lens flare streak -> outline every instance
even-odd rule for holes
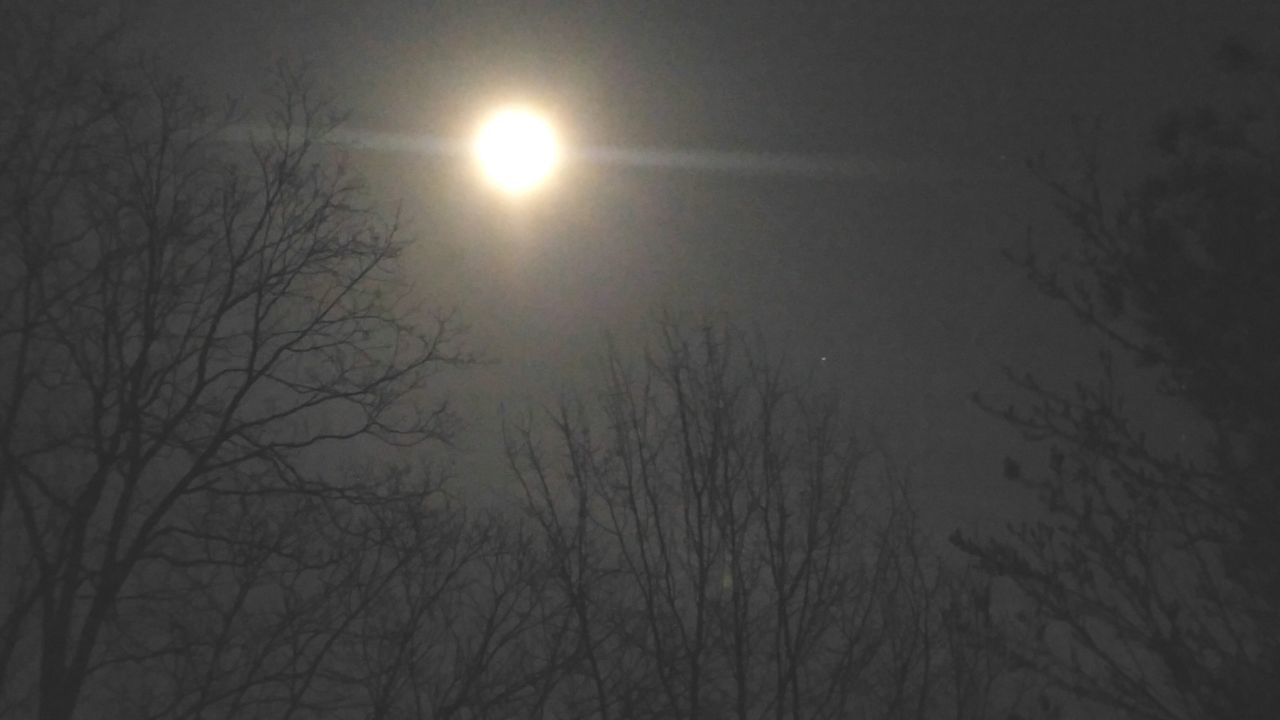
[[[895,160],[881,161],[848,157],[738,151],[611,147],[563,148],[563,162],[626,168],[717,173],[751,176],[844,179],[876,178],[937,179],[947,177],[942,166],[931,162]],[[447,158],[467,156],[473,150],[469,142],[428,135],[415,135],[356,129],[337,129],[324,135],[321,142],[363,151],[395,153],[410,153]],[[270,138],[269,129],[243,127],[235,128],[232,137],[241,140]]]

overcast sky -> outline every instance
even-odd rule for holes
[[[386,202],[399,201],[421,242],[411,257],[429,299],[459,308],[472,327],[472,341],[500,363],[475,372],[458,390],[477,453],[490,448],[499,402],[546,401],[576,382],[600,351],[606,329],[630,339],[661,308],[760,327],[805,368],[828,357],[820,376],[845,390],[856,413],[883,426],[915,475],[929,512],[957,522],[993,512],[1002,454],[1019,451],[1015,438],[971,406],[969,392],[1000,391],[999,363],[1031,367],[1053,378],[1087,365],[1095,350],[1061,312],[1037,298],[998,254],[1001,246],[1020,243],[1029,225],[1048,237],[1060,231],[1022,161],[1033,153],[1070,151],[1072,116],[1103,117],[1109,130],[1107,152],[1122,168],[1138,161],[1147,126],[1162,111],[1210,92],[1212,52],[1228,35],[1274,45],[1280,2],[959,0],[721,3],[692,0],[662,3],[182,0],[157,4],[151,32],[170,55],[222,90],[252,92],[266,84],[261,70],[279,56],[312,58],[320,84],[352,112],[352,128],[464,139],[489,105],[515,99],[545,108],[575,147],[804,154],[867,168],[855,177],[806,177],[582,164],[567,169],[549,191],[514,207],[477,182],[473,168],[456,158],[369,152],[353,158]]]

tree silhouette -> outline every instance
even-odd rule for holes
[[[395,226],[367,206],[357,182],[320,147],[334,120],[298,73],[280,70],[264,134],[234,138],[237,114],[213,110],[182,82],[147,64],[122,63],[121,29],[108,15],[63,3],[34,8],[3,5],[0,107],[0,566],[0,715],[70,718],[89,701],[109,715],[114,702],[143,716],[287,716],[330,707],[334,657],[385,603],[381,591],[398,582],[453,587],[422,569],[432,542],[460,556],[433,567],[432,574],[505,554],[452,522],[414,531],[402,508],[425,508],[435,484],[385,465],[361,467],[353,459],[372,443],[407,446],[448,439],[454,422],[448,405],[428,394],[433,374],[466,362],[450,318],[408,304],[393,264],[403,244]],[[482,618],[497,611],[492,602],[472,608]],[[402,546],[408,536],[424,542],[410,552]]]
[[[971,660],[986,651],[970,644],[967,659],[960,651],[959,618],[973,616],[971,608],[949,603],[953,586],[927,550],[902,480],[884,455],[856,437],[833,397],[811,391],[739,333],[714,326],[693,330],[665,321],[654,349],[633,366],[615,349],[608,354],[606,379],[590,401],[566,401],[542,422],[508,426],[509,452],[550,570],[548,593],[563,631],[563,661],[550,707],[552,717],[617,718],[718,718],[929,717],[943,709],[973,706],[978,691],[959,687],[950,660]]]
[[[1099,379],[1061,391],[1028,376],[1010,372],[1013,382],[1032,399],[1028,406],[1002,409],[983,401],[1031,438],[1049,445],[1046,471],[1030,474],[1009,460],[1005,475],[1036,490],[1043,501],[1044,519],[1014,526],[1007,537],[956,540],[994,573],[1011,578],[1036,610],[1030,629],[1037,640],[1012,644],[1020,659],[1079,697],[1147,718],[1271,717],[1280,700],[1274,680],[1280,676],[1280,530],[1280,291],[1278,110],[1275,100],[1278,66],[1233,46],[1224,53],[1240,96],[1172,115],[1155,130],[1162,167],[1113,203],[1102,187],[1096,154],[1087,153],[1079,181],[1062,181],[1044,174],[1078,240],[1063,262],[1047,263],[1032,253],[1018,259],[1044,294],[1067,305],[1110,344]],[[1123,376],[1155,378],[1162,405],[1127,403]],[[1165,415],[1172,412],[1195,416],[1195,423],[1174,427]],[[1111,352],[1134,360],[1139,370],[1122,372]]]

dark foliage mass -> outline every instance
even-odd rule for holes
[[[1082,177],[1074,183],[1048,179],[1076,241],[1062,263],[1045,263],[1033,255],[1019,259],[1040,288],[1102,333],[1109,347],[1099,379],[1059,391],[1030,377],[1014,376],[1032,404],[998,411],[1047,449],[1047,468],[1027,474],[1010,462],[1006,474],[1040,492],[1046,519],[1016,526],[1007,539],[958,538],[959,544],[995,573],[1013,580],[1034,609],[1032,641],[1012,645],[1020,659],[1068,692],[1139,718],[1271,718],[1280,704],[1275,678],[1280,677],[1280,530],[1280,243],[1280,106],[1273,101],[1280,86],[1280,67],[1231,45],[1222,56],[1240,95],[1170,116],[1154,133],[1161,168],[1114,201],[1100,187],[1097,157],[1086,157]],[[1158,383],[1158,398],[1125,392],[1120,363],[1131,364]],[[1179,426],[1160,416],[1167,412],[1190,418]]]
[[[126,23],[91,4],[0,3],[0,718],[776,718],[1009,718],[1087,709],[1138,718],[1261,718],[1280,705],[1280,530],[1280,221],[1277,104],[1240,103],[1176,114],[1155,133],[1162,166],[1118,199],[1106,196],[1091,155],[1078,182],[1043,174],[1073,230],[1071,251],[1057,264],[1016,257],[1044,293],[1070,307],[1108,343],[1099,377],[1064,389],[1011,371],[1020,398],[997,411],[1046,450],[1047,466],[1033,473],[1008,460],[1005,473],[1043,498],[1040,516],[992,537],[956,536],[974,568],[931,552],[902,472],[830,392],[815,390],[759,341],[732,328],[662,321],[642,353],[608,348],[598,376],[557,405],[504,427],[516,495],[497,507],[464,507],[444,491],[438,468],[456,424],[436,380],[471,363],[451,315],[430,310],[396,265],[405,241],[325,141],[337,122],[302,74],[282,65],[258,114],[210,104],[188,83],[130,52]],[[1246,97],[1275,97],[1280,69],[1234,46],[1223,55]],[[1159,387],[1149,399],[1123,382],[1136,374]],[[1171,431],[1164,408],[1190,419]]]

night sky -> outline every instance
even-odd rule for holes
[[[1001,513],[1000,457],[1019,450],[1017,439],[968,401],[972,390],[1001,391],[1001,362],[1064,380],[1090,366],[1097,346],[1060,309],[1037,297],[998,250],[1021,242],[1029,226],[1050,245],[1063,231],[1023,160],[1042,151],[1064,158],[1073,147],[1072,117],[1102,118],[1108,131],[1105,152],[1120,176],[1140,166],[1147,130],[1161,112],[1211,93],[1213,52],[1226,36],[1266,44],[1280,25],[1280,4],[1263,2],[937,0],[822,3],[604,3],[188,0],[158,3],[150,32],[166,54],[221,91],[252,92],[267,84],[263,71],[278,57],[310,58],[320,86],[351,111],[350,128],[462,140],[494,102],[523,99],[549,111],[572,146],[799,154],[866,167],[857,177],[812,177],[578,163],[564,169],[550,190],[515,205],[477,182],[474,169],[459,158],[373,151],[351,155],[382,202],[399,205],[419,241],[408,261],[428,302],[457,306],[471,328],[471,344],[497,363],[468,372],[453,388],[470,427],[458,481],[481,484],[501,467],[493,458],[499,407],[553,401],[560,390],[580,387],[601,353],[606,330],[632,344],[661,309],[758,328],[796,364],[844,391],[855,414],[881,427],[901,463],[910,467],[926,511],[952,524]]]

